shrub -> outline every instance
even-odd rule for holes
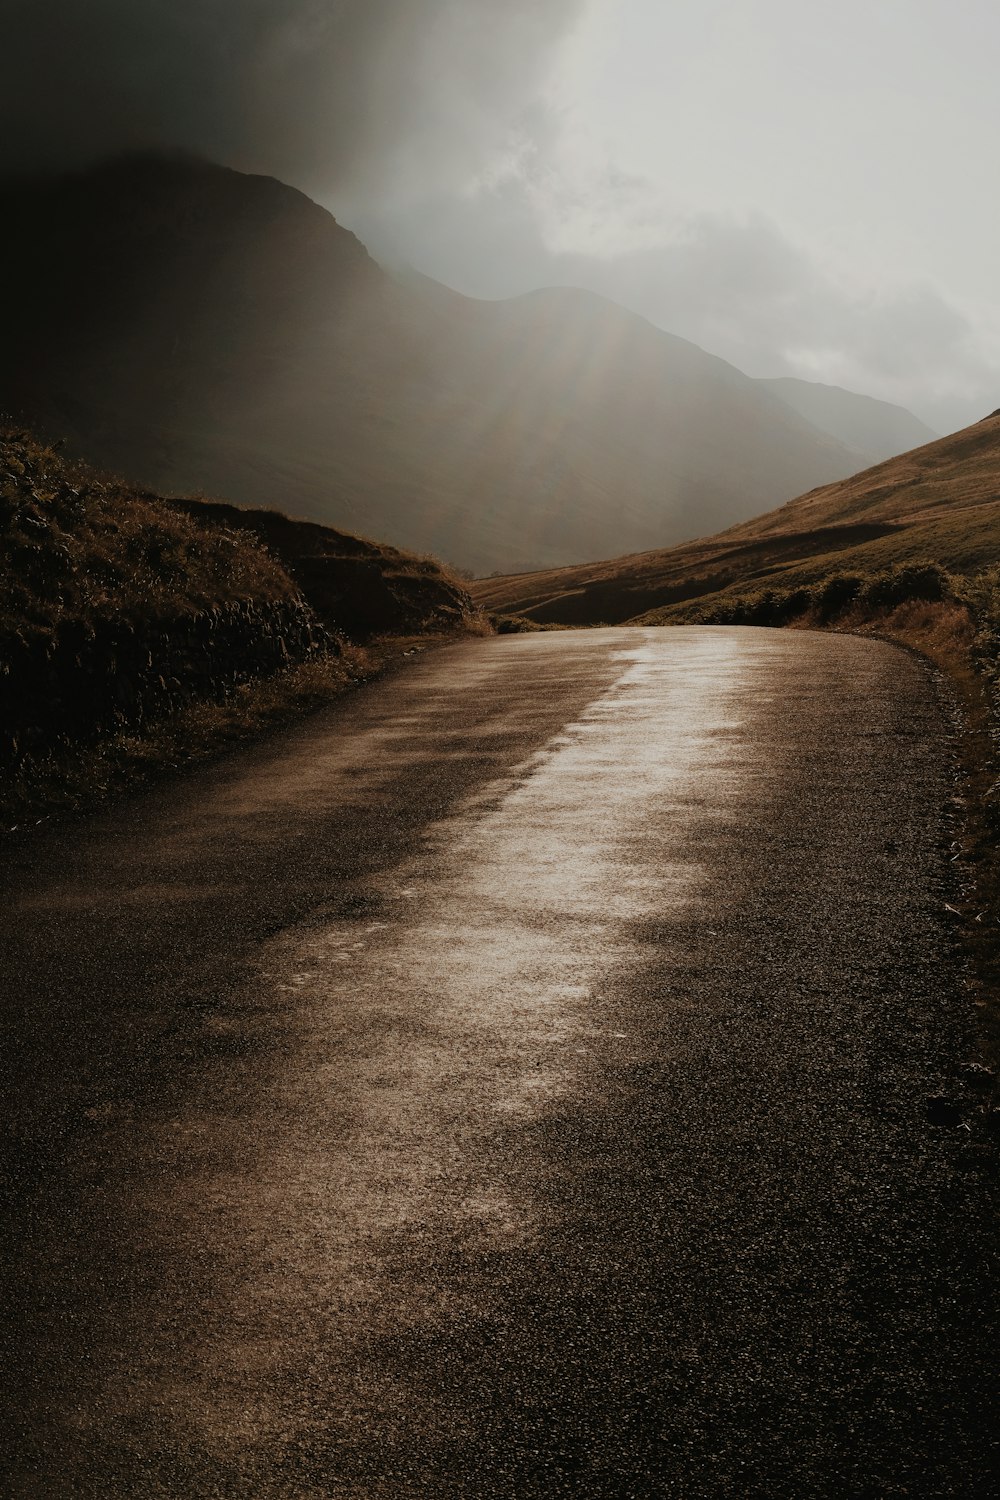
[[[817,586],[818,590],[815,599],[821,621],[826,623],[842,612],[855,601],[866,583],[862,575],[841,573],[830,576]]]
[[[957,582],[939,564],[927,561],[894,567],[872,575],[848,572],[831,574],[811,585],[804,584],[789,588],[766,587],[742,595],[724,595],[699,607],[690,618],[704,624],[748,624],[758,626],[782,626],[814,609],[821,624],[829,624],[855,605],[876,609],[891,609],[910,601],[935,601],[956,597]],[[996,599],[1000,596],[1000,570],[996,570],[993,585],[982,584],[981,593],[985,601],[991,585]],[[1000,604],[994,602],[994,619],[1000,620]]]
[[[938,564],[931,561],[899,566],[874,575],[865,586],[862,596],[864,603],[876,608],[891,608],[911,600],[937,601],[949,596],[953,591],[950,575]]]

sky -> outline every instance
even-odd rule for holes
[[[569,281],[602,292],[758,376],[791,375],[838,384],[908,406],[939,432],[963,425],[1000,406],[1000,195],[998,187],[1000,8],[974,0],[838,0],[836,7],[799,0],[597,0],[583,8],[552,57],[535,109],[509,147],[459,191],[354,214],[370,240],[473,296],[507,295],[534,285]]]
[[[1000,406],[1000,216],[995,157],[1000,131],[1000,8],[986,0],[675,0],[0,0],[0,171],[62,167],[138,146],[181,146],[245,170],[273,173],[325,203],[388,264],[412,266],[474,296],[499,297],[566,282],[591,287],[756,375],[790,374],[841,385],[908,406],[938,431],[952,430]]]

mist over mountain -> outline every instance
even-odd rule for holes
[[[187,158],[141,156],[66,176],[7,181],[0,198],[8,232],[0,256],[4,285],[17,288],[0,375],[0,405],[69,440],[83,455],[161,489],[207,492],[272,506],[431,551],[475,571],[541,566],[669,543],[717,529],[860,467],[858,457],[733,367],[591,293],[556,288],[497,303],[478,302],[421,279],[393,279],[331,215],[293,188]]]
[[[4,6],[0,66],[0,175],[79,168],[127,151],[182,148],[241,171],[271,175],[304,191],[352,227],[379,261],[403,261],[474,298],[506,298],[546,285],[583,286],[758,377],[802,377],[876,395],[916,412],[937,431],[950,432],[996,404],[1000,370],[1000,323],[995,292],[995,216],[988,191],[999,98],[990,71],[1000,20],[984,0],[956,8],[928,0],[913,23],[855,0],[818,11],[784,0],[762,0],[756,11],[677,0],[339,0],[12,0]]]
[[[825,384],[787,377],[760,380],[759,382],[821,430],[826,432],[873,464],[934,441],[940,436],[913,414],[901,406]]]

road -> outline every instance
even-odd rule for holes
[[[973,1020],[948,915],[949,722],[926,667],[888,644],[812,633],[693,628],[552,633],[455,644],[295,728],[86,822],[28,839],[4,855],[2,964],[10,1293],[3,1313],[8,1495],[378,1500],[551,1497],[976,1497],[997,1493],[990,1452],[990,1334],[983,1289],[996,1264],[967,1134],[928,1123],[926,1098],[950,1090],[973,1049]]]

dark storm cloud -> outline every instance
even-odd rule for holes
[[[70,166],[121,150],[163,147],[185,148],[244,169],[268,172],[316,192],[344,190],[358,196],[404,190],[413,179],[422,190],[442,186],[477,168],[482,154],[498,147],[519,111],[531,105],[555,45],[575,19],[582,0],[0,0],[0,171]]]

